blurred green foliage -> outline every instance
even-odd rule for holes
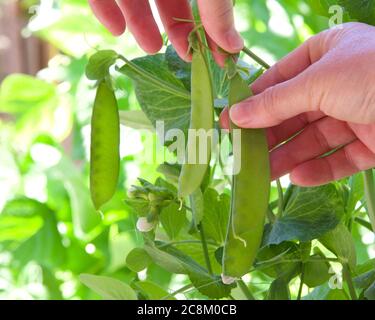
[[[129,58],[143,55],[128,32],[123,37],[115,38],[98,23],[90,11],[86,0],[70,0],[38,1],[21,1],[26,11],[31,6],[38,5],[36,13],[30,16],[28,30],[58,49],[58,54],[51,59],[46,69],[41,70],[36,77],[18,74],[9,75],[0,85],[0,113],[8,115],[0,120],[0,298],[31,299],[91,299],[99,298],[79,281],[79,274],[94,274],[108,276],[130,283],[136,274],[126,264],[125,256],[143,241],[135,231],[136,216],[123,201],[126,190],[139,175],[153,181],[159,176],[154,165],[140,164],[143,137],[127,128],[121,128],[133,137],[121,145],[121,176],[116,197],[104,207],[100,215],[93,208],[89,198],[88,179],[88,155],[89,125],[94,94],[94,83],[85,77],[85,68],[89,56],[99,49],[112,49]],[[326,28],[328,19],[314,14],[308,2],[296,0],[274,1],[236,0],[237,24],[248,46],[272,64],[295,48],[310,36]],[[152,263],[147,270],[147,282],[133,283],[133,287],[146,286],[148,292],[159,298],[165,295],[164,288],[177,289],[187,283],[187,275],[172,275]],[[120,110],[139,110],[131,81],[125,77],[117,77],[116,84]],[[272,281],[260,273],[251,285],[261,298]],[[368,259],[368,253],[362,246],[359,254],[361,262]],[[193,290],[185,295],[189,298],[201,298],[202,294]],[[362,244],[361,235],[364,230],[358,228],[356,241]],[[86,277],[83,282],[89,283],[90,278]],[[241,292],[236,292],[237,297],[241,298]],[[151,147],[145,144],[142,149]]]

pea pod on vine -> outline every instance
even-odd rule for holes
[[[190,44],[193,51],[192,56],[191,83],[191,114],[190,125],[185,156],[185,162],[182,167],[179,179],[179,196],[182,198],[190,195],[199,188],[204,178],[209,165],[211,154],[211,142],[209,136],[210,131],[214,126],[214,101],[212,83],[204,47],[197,32],[193,31],[190,37]],[[201,133],[204,138],[199,138]],[[207,143],[201,144],[202,140]]]
[[[104,204],[112,198],[116,190],[119,173],[119,161],[120,157],[119,153],[120,129],[118,107],[115,95],[112,89],[106,80],[102,80],[99,84],[93,110],[91,126],[90,185],[91,197],[95,207],[98,210]]]
[[[239,148],[234,148],[233,152],[234,158],[234,167],[238,167],[238,173],[234,174],[232,182],[232,195],[229,220],[226,239],[223,256],[223,281],[228,283],[239,277],[249,272],[254,260],[262,238],[264,223],[268,205],[270,189],[270,174],[268,146],[264,129],[239,129],[235,124],[231,123],[232,138],[234,147],[239,140],[234,133],[235,131],[240,137],[240,141]],[[245,99],[250,97],[252,93],[247,84],[238,72],[230,72],[229,97],[229,105],[231,106]]]

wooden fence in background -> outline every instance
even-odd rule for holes
[[[22,31],[27,22],[27,14],[21,8],[17,0],[0,0],[0,83],[3,78],[12,73],[24,73],[34,75],[37,71],[46,66],[49,54],[49,46],[35,37],[28,37],[26,38],[22,36]]]

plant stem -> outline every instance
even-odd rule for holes
[[[175,245],[192,244],[199,244],[202,242],[199,240],[181,240],[179,241],[173,241],[165,243],[163,243],[159,245],[156,246],[159,248],[163,248]],[[218,247],[219,245],[216,243],[212,241],[206,241],[206,243],[211,245],[214,246]]]
[[[270,67],[270,65],[263,60],[263,59],[258,56],[252,51],[249,48],[245,47],[242,50],[243,52],[255,61],[266,69],[269,69]]]
[[[374,232],[372,227],[371,223],[370,223],[367,221],[359,217],[355,217],[354,220],[356,222],[362,226],[368,229],[369,231]]]
[[[202,223],[200,223],[198,227],[200,232],[200,236],[205,260],[208,272],[211,276],[213,273],[212,268],[209,256],[208,248],[205,236],[204,229]]]
[[[351,275],[351,273],[349,267],[347,263],[343,263],[343,274],[344,278],[347,283],[349,290],[350,295],[352,300],[356,300],[358,299],[357,294],[355,290]]]
[[[271,224],[275,223],[276,219],[275,215],[270,207],[268,207],[267,213],[267,217],[269,221]]]
[[[238,284],[241,290],[248,300],[255,300],[254,296],[252,294],[247,286],[243,281],[243,280],[239,279],[241,280],[237,280],[237,284]]]
[[[374,180],[373,171],[374,170],[370,169],[364,172],[364,184],[365,194],[367,206],[367,211],[372,227],[372,229],[375,233],[375,185]]]
[[[297,300],[301,300],[302,295],[302,291],[304,283],[305,269],[305,265],[303,262],[302,267],[300,279],[300,283],[297,297]]]
[[[278,197],[278,217],[281,218],[283,214],[284,200],[283,190],[281,184],[280,179],[277,179],[276,181],[277,185]]]
[[[162,298],[161,300],[166,300],[172,297],[173,297],[178,294],[181,293],[185,292],[185,291],[190,289],[194,287],[193,284],[189,284],[187,285],[186,285],[177,290]]]

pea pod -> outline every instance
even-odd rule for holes
[[[119,149],[120,129],[118,107],[115,94],[106,81],[101,81],[98,87],[93,110],[91,125],[91,148],[90,171],[90,185],[91,197],[95,207],[98,210],[104,204],[112,198],[116,190],[119,173]]]
[[[191,82],[191,114],[190,125],[185,156],[185,161],[182,166],[179,178],[179,197],[185,197],[190,195],[199,188],[204,178],[209,164],[211,153],[211,140],[209,137],[209,132],[214,126],[214,108],[213,110],[214,100],[211,79],[203,45],[199,42],[198,36],[193,38],[192,48],[193,50],[192,59]],[[199,138],[200,133],[207,136],[207,145],[205,147],[200,144],[206,138]],[[207,159],[201,162],[200,159]]]
[[[233,130],[237,130],[241,137],[240,150],[236,149],[233,150],[234,160],[234,166],[240,168],[238,173],[233,175],[232,186],[232,195],[230,213],[226,239],[223,256],[223,279],[230,277],[236,278],[248,273],[252,265],[261,242],[265,218],[268,205],[270,188],[270,176],[268,146],[264,129],[239,129],[235,124],[231,123],[232,136],[234,141]],[[229,105],[231,106],[245,99],[250,97],[252,93],[245,81],[242,79],[239,73],[235,73],[230,81],[229,88]]]

